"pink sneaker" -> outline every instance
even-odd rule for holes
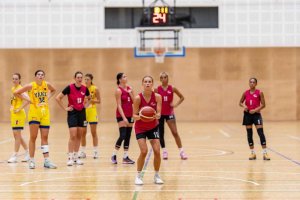
[[[168,159],[168,155],[167,151],[163,151],[163,159],[166,160]]]
[[[187,160],[188,158],[186,154],[185,154],[183,150],[181,153],[180,151],[180,156],[182,160]]]

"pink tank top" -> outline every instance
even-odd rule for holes
[[[248,110],[252,110],[260,106],[260,100],[261,102],[260,95],[260,90],[255,90],[254,93],[251,93],[250,90],[246,90],[248,91],[245,91],[245,105],[247,106]]]
[[[83,109],[84,109],[84,100],[86,93],[87,88],[86,87],[82,85],[80,88],[80,90],[76,89],[75,84],[70,84],[70,94],[68,94],[68,106],[72,106],[75,110],[80,111]]]
[[[129,88],[131,87],[127,86],[127,91],[125,90],[121,87],[118,88],[120,89],[122,93],[121,94],[121,106],[123,110],[125,117],[132,117],[133,113],[133,108],[132,106],[133,102],[129,93],[130,92],[126,92],[131,89]],[[117,118],[122,117],[120,113],[119,112],[118,107],[116,110],[116,116],[119,117]]]
[[[173,101],[173,87],[170,85],[169,84],[166,90],[164,90],[162,86],[158,86],[157,90],[158,92],[162,97],[162,106],[161,115],[173,115],[174,113],[174,109],[170,105]]]
[[[137,120],[135,123],[135,133],[137,134],[145,132],[155,128],[158,124],[158,120],[156,119],[150,122],[144,122],[141,120]],[[142,107],[149,106],[156,110],[157,112],[157,104],[154,91],[153,93],[152,91],[151,97],[149,102],[146,102],[146,101],[143,96],[142,93],[139,94],[141,101],[139,108],[140,110]]]

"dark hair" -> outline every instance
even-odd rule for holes
[[[21,75],[18,73],[14,73],[13,76],[15,75],[18,76],[19,80],[19,83],[21,83]]]
[[[124,73],[120,72],[121,73],[118,73],[116,77],[117,81],[117,85],[121,84],[120,83],[120,81],[119,81],[122,77]]]
[[[85,75],[85,77],[89,77],[91,80],[91,84],[93,85],[92,79],[93,81],[93,75],[88,73],[88,74]]]
[[[38,69],[35,73],[35,77],[39,72],[43,72],[44,76],[45,74],[45,72],[44,71],[39,69],[39,71]]]
[[[77,71],[74,76],[75,79],[79,73],[80,74],[83,76],[83,73],[79,71]]]
[[[142,81],[143,83],[144,79],[148,77],[151,78],[153,84],[154,80],[153,77],[149,75],[147,75],[143,77]]]
[[[257,83],[257,79],[254,77],[253,77],[249,79],[249,83],[252,79]]]

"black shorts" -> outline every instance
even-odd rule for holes
[[[175,120],[175,115],[174,114],[172,115],[161,115],[160,120],[161,122],[162,120],[162,122],[166,120],[166,121],[171,120]]]
[[[129,123],[134,123],[134,121],[133,117],[126,117]],[[123,121],[123,118],[122,117],[118,117],[116,118],[117,122]]]
[[[155,128],[148,131],[142,133],[136,134],[136,138],[137,140],[142,138],[146,139],[147,137],[149,140],[154,139],[159,139],[159,137],[158,126],[156,127]]]
[[[79,111],[75,110],[69,111],[68,114],[67,120],[69,128],[76,127],[86,127],[87,125],[86,116],[86,112],[84,108],[83,110]]]
[[[250,114],[249,112],[244,112],[243,123],[243,125],[253,125],[251,124],[258,125],[263,125],[263,122],[261,114],[259,113]]]

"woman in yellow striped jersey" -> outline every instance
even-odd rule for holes
[[[14,92],[23,87],[20,85],[21,81],[21,75],[18,73],[14,73],[12,77],[13,83],[14,86],[12,87],[11,92],[12,92],[11,103],[10,113],[11,125],[13,132],[14,137],[15,139],[14,152],[12,156],[8,159],[8,163],[13,163],[17,162],[17,158],[20,147],[21,144],[25,151],[25,156],[22,160],[22,162],[26,162],[29,160],[28,147],[21,134],[21,132],[24,128],[26,118],[26,114],[24,108],[25,107],[30,103],[26,101],[25,102],[20,98],[14,96],[13,94]],[[23,93],[24,96],[27,93]]]
[[[91,132],[93,140],[93,159],[97,159],[99,155],[98,152],[98,143],[97,128],[98,120],[97,109],[97,105],[95,104],[100,104],[100,93],[98,89],[93,83],[93,75],[91,74],[86,74],[85,77],[85,83],[90,93],[91,97],[91,101],[88,108],[86,108],[86,119],[87,121],[90,125]],[[87,129],[86,127],[81,138],[81,150],[79,156],[81,158],[85,158],[86,156],[85,150],[86,148],[86,137]]]
[[[35,166],[34,155],[35,153],[36,145],[35,145],[39,128],[41,135],[41,148],[43,152],[44,158],[44,167],[47,168],[54,169],[58,167],[49,160],[49,154],[48,137],[50,126],[50,118],[49,107],[48,102],[55,93],[55,89],[52,84],[44,80],[45,74],[44,70],[37,70],[35,73],[35,81],[34,81],[15,91],[14,94],[19,97],[30,102],[30,106],[28,114],[28,118],[30,129],[29,154],[30,152],[29,168],[34,170]],[[29,99],[24,98],[21,94],[25,92],[28,91]]]

